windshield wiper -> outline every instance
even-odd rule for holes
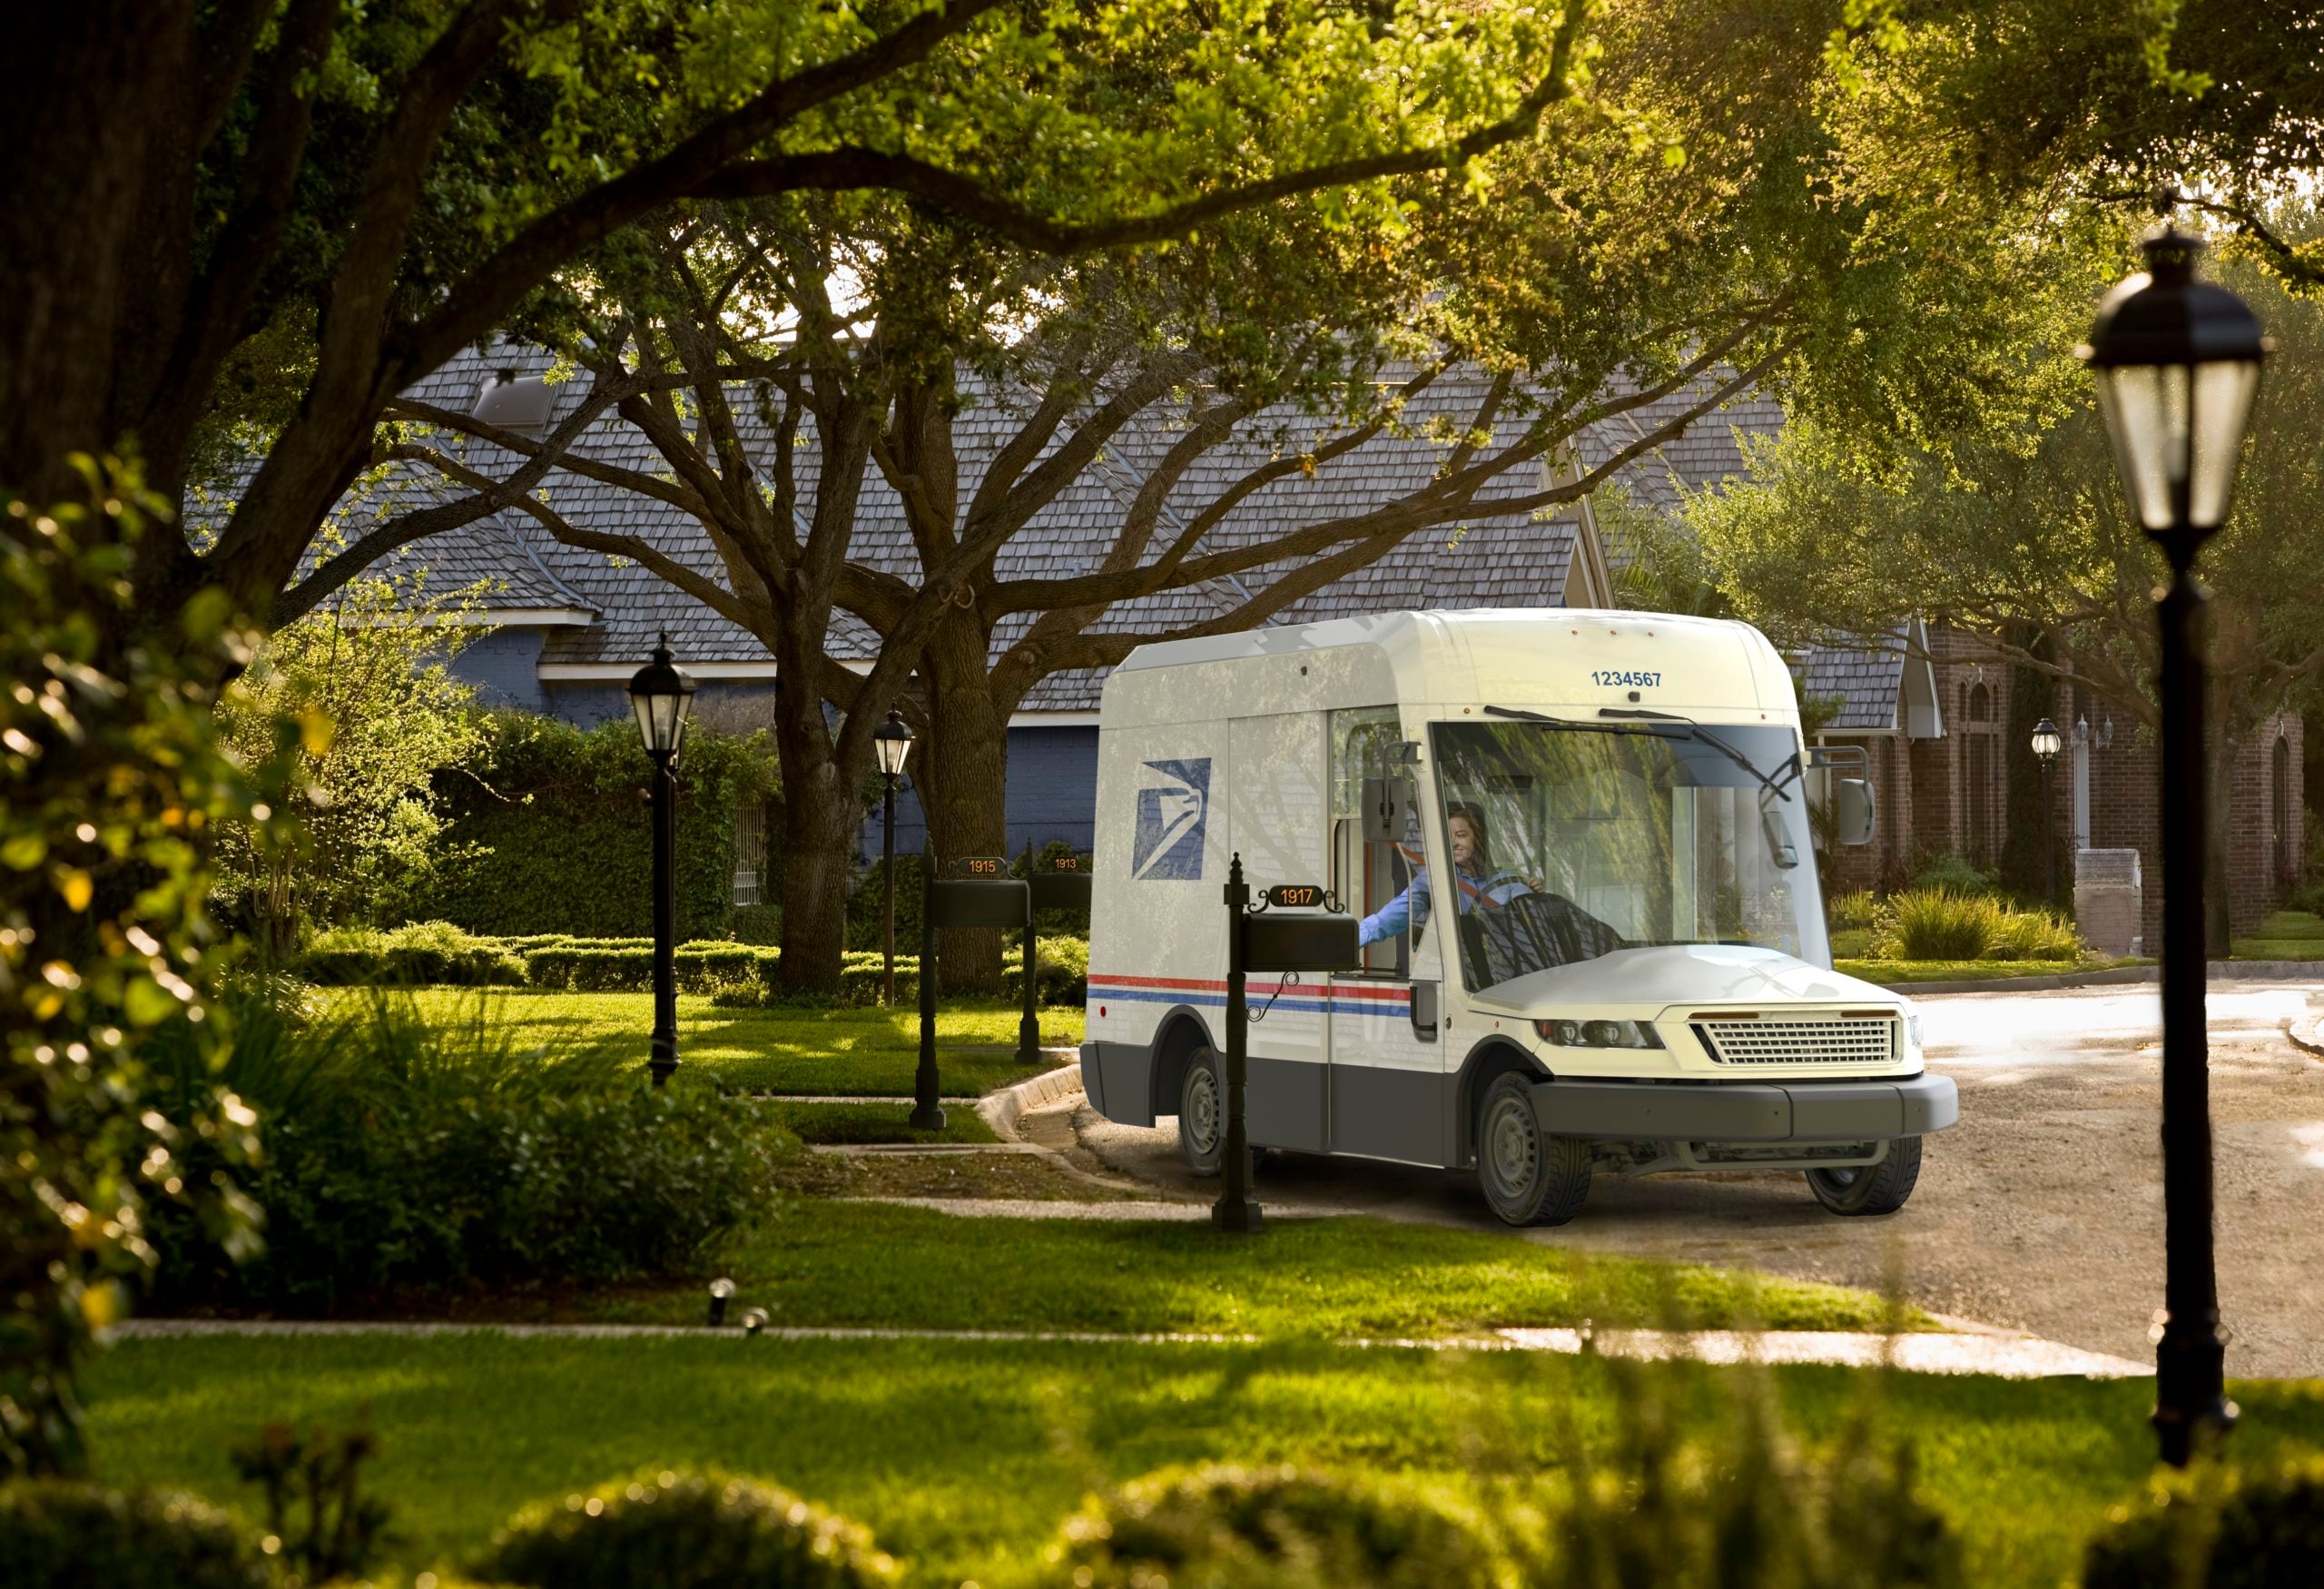
[[[1639,708],[1600,707],[1600,717],[1667,722],[1679,725],[1687,735],[1713,747],[1738,767],[1751,774],[1767,791],[1787,802],[1791,799],[1784,788],[1798,772],[1799,759],[1797,751],[1777,769],[1790,768],[1791,775],[1779,782],[1759,769],[1749,757],[1701,725],[1681,716]]]

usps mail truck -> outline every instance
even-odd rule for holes
[[[1957,1119],[1954,1083],[1925,1072],[1917,1016],[1897,993],[1833,971],[1816,869],[1811,808],[1833,810],[1843,843],[1870,837],[1870,788],[1803,742],[1792,677],[1766,638],[1741,623],[1634,613],[1535,609],[1398,613],[1141,646],[1113,671],[1103,691],[1084,1083],[1091,1105],[1109,1120],[1149,1128],[1175,1115],[1182,1154],[1197,1171],[1216,1171],[1224,1142],[1225,879],[1237,853],[1251,885],[1315,884],[1324,906],[1362,917],[1360,966],[1331,974],[1250,977],[1246,1125],[1254,1146],[1469,1170],[1500,1218],[1515,1225],[1563,1223],[1581,1209],[1594,1173],[1797,1169],[1825,1209],[1850,1216],[1895,1212],[1914,1189],[1925,1137]]]

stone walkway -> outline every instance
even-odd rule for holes
[[[1431,1351],[1488,1350],[1579,1355],[1585,1351],[1639,1360],[1692,1358],[1713,1364],[1825,1365],[2012,1378],[2142,1377],[2150,1371],[2140,1364],[2032,1338],[1980,1333],[1909,1334],[1891,1337],[1838,1332],[1746,1332],[1508,1328],[1469,1338],[1362,1338],[1325,1343],[1343,1349]],[[608,1324],[568,1325],[414,1322],[185,1320],[131,1320],[105,1333],[110,1339],[391,1336],[426,1337],[481,1334],[517,1338],[615,1339],[672,1337],[717,1337],[747,1342],[755,1336],[738,1327]],[[1261,1337],[1246,1334],[921,1329],[868,1327],[769,1327],[754,1335],[780,1340],[880,1340],[974,1343],[1246,1347],[1261,1344]]]

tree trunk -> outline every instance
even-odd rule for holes
[[[838,994],[846,927],[846,880],[857,813],[855,802],[835,762],[820,698],[812,691],[791,686],[778,688],[776,740],[783,787],[780,985],[784,992]]]
[[[968,855],[1006,856],[1007,713],[995,699],[990,686],[986,637],[981,625],[968,614],[941,625],[923,658],[930,701],[928,759],[918,783],[928,822],[931,851],[947,864]],[[946,932],[940,949],[944,988],[952,991],[998,993],[1001,986],[1003,940],[998,929],[958,929]]]
[[[81,495],[66,457],[75,451],[99,456],[142,442],[148,481],[172,498],[183,482],[183,457],[154,455],[178,439],[137,436],[152,395],[152,374],[179,334],[192,244],[191,112],[197,8],[188,0],[90,0],[84,4],[27,6],[11,19],[10,69],[0,74],[0,257],[8,260],[10,290],[0,297],[0,484],[43,503]]]

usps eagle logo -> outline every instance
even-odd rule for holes
[[[1199,880],[1202,874],[1211,764],[1209,758],[1144,762],[1147,775],[1138,791],[1132,870],[1134,879]]]

